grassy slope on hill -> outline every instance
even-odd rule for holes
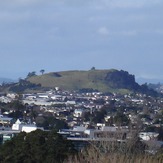
[[[49,87],[53,88],[56,87],[60,87],[61,89],[70,90],[76,90],[85,88],[89,88],[96,89],[100,91],[107,92],[109,91],[112,92],[114,91],[123,93],[124,92],[128,92],[128,89],[122,87],[117,89],[116,87],[113,87],[113,81],[112,83],[106,79],[107,75],[115,72],[119,72],[119,71],[112,69],[108,70],[98,70],[80,71],[71,71],[53,72],[42,75],[30,77],[28,80],[33,83],[38,84],[40,83],[43,87]]]

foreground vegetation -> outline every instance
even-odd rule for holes
[[[114,141],[108,142],[104,141],[96,142],[90,142],[88,146],[80,151],[75,150],[72,142],[68,141],[54,131],[48,131],[37,130],[32,132],[27,134],[28,133],[23,132],[14,137],[10,141],[6,141],[0,148],[0,162],[3,163],[12,163],[10,162],[17,163],[163,163],[163,155],[162,151],[161,151],[154,155],[145,152],[146,146],[142,142],[135,138],[130,140],[126,143]]]
[[[58,134],[54,131],[46,132],[41,130],[37,130],[28,134],[24,132],[21,133],[14,137],[9,141],[6,141],[0,148],[0,162],[3,163],[60,163],[64,161],[69,155],[73,155],[75,151],[71,143],[71,142],[68,141],[62,138],[62,136]]]
[[[163,154],[161,150],[156,154],[150,154],[145,152],[145,150],[146,146],[142,143],[138,141],[136,141],[130,140],[124,147],[124,143],[123,145],[116,142],[98,142],[98,146],[97,143],[91,143],[89,147],[85,149],[77,155],[74,157],[69,157],[69,159],[65,160],[64,163],[162,163],[163,161]]]
[[[78,157],[73,158],[69,158],[71,159],[65,161],[65,163],[162,163],[163,161],[163,159],[158,157],[158,158],[153,156],[145,155],[133,155],[129,157],[128,155],[124,155],[115,153],[104,154],[100,155],[96,152],[93,150],[86,150],[88,151]]]

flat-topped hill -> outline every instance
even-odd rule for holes
[[[65,90],[72,90],[91,89],[98,90],[104,92],[114,92],[112,91],[121,92],[125,92],[138,90],[140,87],[135,81],[135,77],[126,71],[121,70],[121,71],[113,69],[108,69],[110,70],[99,70],[79,71],[72,71],[52,72],[37,76],[33,76],[27,79],[29,81],[32,83],[37,84],[41,84],[42,87],[49,87],[51,88],[58,87]]]

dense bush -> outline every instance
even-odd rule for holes
[[[0,162],[3,163],[60,163],[64,161],[64,159],[75,152],[71,143],[71,142],[68,141],[62,138],[62,136],[53,131],[47,132],[41,130],[37,130],[27,134],[27,133],[23,132],[21,133],[16,136],[9,141],[5,142],[0,148]]]

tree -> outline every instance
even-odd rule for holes
[[[5,142],[0,148],[0,162],[8,163],[12,162],[19,163],[60,163],[64,161],[67,157],[75,152],[75,151],[71,142],[65,139],[60,135],[53,131],[47,131],[37,130],[32,132],[27,134],[28,133],[23,132],[14,137],[10,140]]]
[[[45,70],[43,69],[41,69],[40,72],[42,75],[44,74]]]
[[[38,117],[36,118],[36,122],[37,126],[42,127],[44,127],[46,129],[53,129],[57,131],[59,131],[61,129],[68,129],[68,125],[65,121],[57,119],[54,117],[50,116],[46,117],[45,116],[43,117]]]
[[[8,107],[14,110],[23,111],[24,111],[25,107],[26,106],[22,103],[23,102],[19,100],[15,100],[11,102],[8,104]]]
[[[115,116],[114,117],[114,123],[115,123],[119,126],[128,125],[130,121],[128,117],[124,114],[121,112],[117,112]]]
[[[97,68],[93,67],[92,66],[91,70],[95,70]]]
[[[29,72],[27,76],[27,78],[28,78],[32,77],[36,75],[36,72],[34,70],[33,72]]]
[[[101,109],[100,111],[95,111],[93,114],[92,122],[93,121],[95,123],[103,123],[104,122],[104,118],[107,113],[105,109]]]

